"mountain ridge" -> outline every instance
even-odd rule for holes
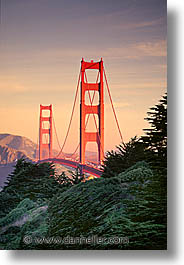
[[[12,148],[5,145],[1,145],[0,143],[0,165],[4,164],[8,164],[16,161],[22,157],[27,157],[25,153]]]
[[[32,141],[26,137],[7,133],[1,133],[0,136],[0,144],[1,146],[11,148],[10,150],[7,149],[7,151],[13,151],[16,152],[16,151],[21,152],[27,157],[31,159],[35,159],[36,157],[36,144]]]

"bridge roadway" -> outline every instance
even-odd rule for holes
[[[88,165],[83,165],[81,164],[77,161],[61,158],[50,158],[41,160],[37,161],[39,162],[50,162],[54,163],[68,166],[76,169],[77,168],[81,168],[83,173],[88,173],[93,175],[97,177],[100,177],[102,174],[102,170],[99,169]]]

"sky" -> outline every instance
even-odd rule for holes
[[[36,142],[38,141],[39,121],[39,104],[53,104],[54,118],[60,143],[62,144],[66,133],[72,109],[82,56],[85,61],[91,60],[99,61],[102,56],[110,89],[123,137],[125,142],[129,141],[131,137],[144,135],[143,128],[148,128],[148,123],[143,119],[147,117],[147,111],[158,102],[167,90],[167,5],[166,0],[95,0],[91,1],[87,0],[0,0],[0,113],[0,133],[8,133],[25,136]],[[113,116],[109,100],[105,91],[105,150],[114,149],[121,141]],[[70,133],[65,151],[72,152],[79,141],[79,96]],[[88,130],[92,129],[94,123],[90,121]],[[93,74],[89,73],[89,79],[93,80]],[[94,149],[97,147],[88,145],[89,149]]]

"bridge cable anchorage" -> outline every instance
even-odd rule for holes
[[[76,91],[75,96],[74,102],[73,106],[70,120],[67,132],[65,137],[64,142],[60,151],[56,157],[59,157],[60,155],[63,151],[63,149],[66,143],[70,129],[73,117],[75,107],[78,93],[80,80],[81,72],[81,68],[80,70],[78,80]]]
[[[103,147],[102,146],[100,137],[98,127],[96,121],[96,119],[92,108],[92,111],[92,112],[94,120],[95,125],[97,132],[98,138],[100,143],[100,147],[103,153],[104,153]],[[88,89],[88,93],[91,106],[92,107],[92,103],[91,96],[89,92],[89,91]],[[86,71],[85,73],[85,77],[87,85],[89,85],[89,84],[87,80]]]
[[[52,117],[54,126],[54,130],[55,132],[57,143],[59,148],[61,149],[61,147],[58,136],[57,132],[56,127],[54,116],[53,114]]]
[[[87,126],[89,120],[90,114],[88,114],[87,119],[85,124],[85,128],[86,130]],[[71,156],[72,156],[76,153],[80,146],[80,143],[79,143],[76,148],[74,152]],[[96,78],[96,83],[98,83],[99,76],[99,72],[98,70],[97,80]],[[93,103],[95,95],[95,91],[93,92],[92,103]]]
[[[105,71],[105,67],[104,70],[104,75],[106,83],[106,85],[108,92],[112,108],[115,119],[118,129],[122,143],[124,144],[123,138],[122,135],[118,121],[114,107],[110,91],[108,84],[106,75]]]

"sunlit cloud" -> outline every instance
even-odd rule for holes
[[[104,51],[104,53],[106,56],[124,59],[140,59],[146,57],[162,57],[160,56],[166,57],[167,53],[166,46],[166,41],[164,40],[159,40],[161,41],[153,42],[140,42],[133,44],[128,45],[126,46],[109,48]]]
[[[139,21],[131,23],[125,23],[117,25],[114,25],[113,28],[116,29],[130,30],[133,29],[140,29],[149,27],[153,27],[158,26],[162,24],[163,24],[163,18],[159,18],[159,19],[143,21]]]
[[[25,70],[27,69],[26,64],[30,65],[29,73],[31,71],[32,65],[36,63],[37,67],[44,64],[45,62],[61,64],[67,59],[71,58],[73,61],[84,58],[86,60],[99,58],[102,57],[106,57],[110,59],[116,58],[117,59],[139,59],[150,56],[151,57],[159,57],[161,56],[166,57],[167,53],[167,48],[166,50],[167,44],[165,39],[161,39],[157,41],[138,42],[127,44],[120,45],[111,47],[98,47],[98,49],[93,47],[87,47],[84,51],[83,47],[77,49],[69,48],[62,49],[58,48],[50,49],[44,48],[41,50],[35,51],[30,54],[23,54],[16,57],[16,56],[8,52],[1,55],[4,61],[9,60],[10,57],[14,57],[15,62],[19,62],[20,65],[25,65]],[[98,58],[98,54],[101,56]],[[66,64],[66,69],[68,69],[67,66]],[[90,58],[88,57],[90,53]]]
[[[162,40],[158,42],[153,42],[139,43],[134,46],[136,50],[137,53],[139,53],[139,56],[154,56],[159,57],[161,56],[166,57],[167,55],[167,50],[166,45],[167,45],[165,40]]]

